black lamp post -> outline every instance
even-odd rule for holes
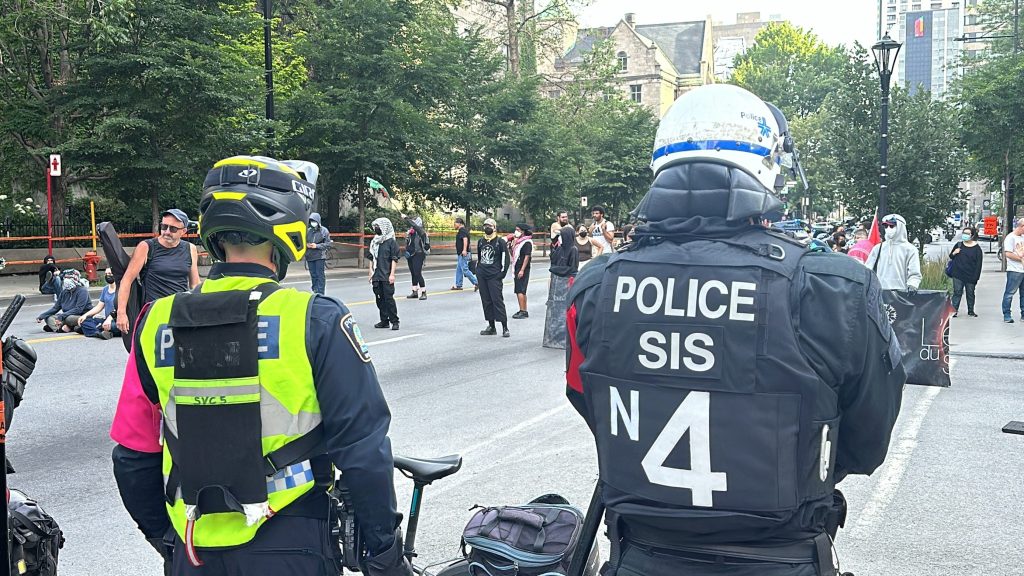
[[[889,145],[888,136],[890,90],[890,81],[900,49],[902,44],[892,39],[887,32],[883,38],[872,47],[876,68],[879,73],[882,93],[881,112],[880,139],[879,149],[880,153],[879,194],[879,217],[888,214],[887,201],[888,153]]]

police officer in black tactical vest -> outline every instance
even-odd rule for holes
[[[879,282],[869,268],[843,255],[809,252],[802,244],[760,226],[760,217],[783,207],[775,194],[784,185],[783,168],[793,166],[794,146],[781,112],[738,86],[714,85],[694,89],[677,100],[659,127],[653,155],[654,184],[632,215],[639,221],[634,242],[623,251],[596,259],[577,278],[570,296],[567,394],[596,437],[602,491],[613,549],[608,575],[834,576],[840,572],[831,541],[845,519],[845,502],[835,486],[849,474],[870,474],[883,462],[900,405],[905,376],[898,343],[881,305]]]

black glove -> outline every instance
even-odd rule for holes
[[[366,560],[366,568],[365,573],[369,576],[414,576],[413,568],[403,554],[403,540],[401,530],[397,529],[395,535],[395,542],[389,549]]]
[[[8,393],[12,398],[13,407],[17,407],[22,399],[26,382],[34,370],[37,356],[33,348],[26,342],[11,335],[4,341],[2,350],[3,364],[2,383]]]

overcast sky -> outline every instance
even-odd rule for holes
[[[728,24],[734,23],[738,12],[760,12],[766,21],[770,15],[776,15],[797,25],[812,29],[828,44],[852,44],[855,39],[868,47],[877,41],[876,20],[878,0],[710,0],[593,0],[592,4],[583,10],[579,21],[583,27],[612,26],[627,12],[636,12],[638,24],[648,24],[700,20],[710,14],[713,21]]]

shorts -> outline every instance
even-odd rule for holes
[[[530,278],[530,270],[528,269],[524,274],[521,279],[516,276],[514,280],[514,294],[526,294]]]

